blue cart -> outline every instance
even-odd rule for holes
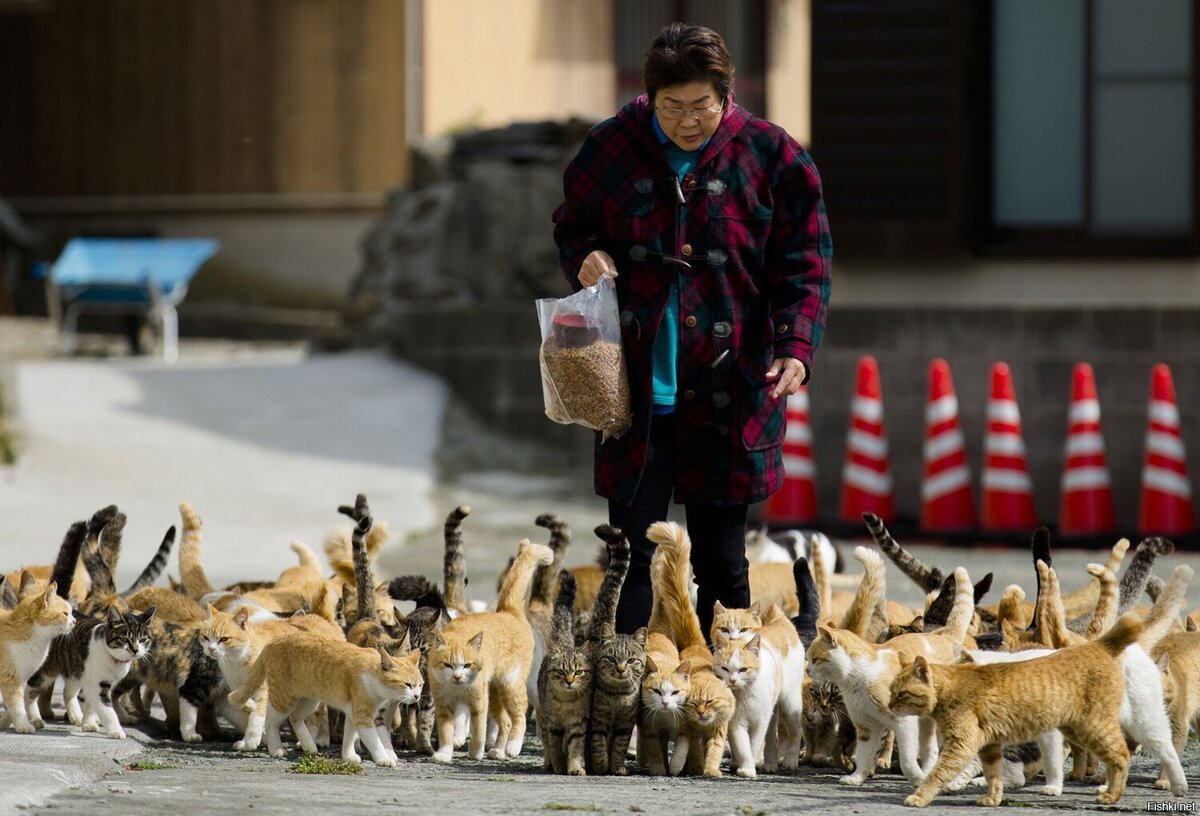
[[[202,264],[217,252],[220,243],[212,239],[136,239],[76,238],[70,240],[51,268],[48,280],[48,298],[52,315],[59,319],[63,334],[62,353],[69,354],[74,352],[79,316],[84,310],[146,315],[161,331],[164,360],[175,361],[178,355],[178,323],[176,307],[185,297],[190,280]]]

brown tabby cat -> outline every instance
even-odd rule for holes
[[[979,753],[989,790],[978,804],[995,807],[1003,800],[1002,745],[1028,741],[1055,727],[1069,739],[1095,753],[1107,767],[1107,787],[1095,800],[1102,805],[1120,800],[1126,783],[1129,755],[1117,716],[1123,700],[1124,680],[1118,657],[1142,632],[1142,621],[1134,614],[1127,614],[1099,640],[1036,659],[1010,663],[937,665],[920,656],[907,663],[891,684],[889,707],[896,715],[916,715],[934,718],[945,741],[936,765],[904,803],[908,806],[924,807]]]
[[[52,582],[42,591],[30,586],[34,580],[32,574],[24,572],[19,580],[30,589],[20,599],[16,608],[10,611],[0,611],[0,689],[6,709],[5,720],[12,723],[18,733],[34,734],[35,726],[29,719],[26,708],[26,686],[28,681],[45,661],[54,638],[70,631],[75,623],[70,605],[57,595],[57,584]]]
[[[575,586],[574,578],[568,570],[561,570],[555,603],[551,635],[546,644],[546,652],[539,669],[537,682],[539,701],[537,712],[538,732],[544,744],[544,767],[554,773],[581,776],[586,775],[584,756],[585,750],[586,726],[590,716],[592,682],[591,661],[583,649],[576,649],[574,635],[574,608]]]
[[[816,682],[806,676],[803,684],[804,750],[801,760],[804,765],[822,765],[840,768],[851,772],[854,768],[853,760],[856,732],[836,684]]]

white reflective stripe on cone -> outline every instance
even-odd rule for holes
[[[1110,486],[1110,478],[1107,468],[1096,466],[1084,466],[1065,470],[1062,479],[1062,492],[1070,492],[1081,490],[1095,489]]]
[[[1143,486],[1185,500],[1191,500],[1191,488],[1189,480],[1182,475],[1170,470],[1152,466],[1145,466],[1142,476]]]
[[[782,461],[785,473],[785,477],[790,478],[795,477],[811,479],[815,477],[815,467],[811,458],[804,457],[787,454],[783,454]]]
[[[885,497],[891,494],[893,487],[893,480],[890,473],[882,473],[852,462],[847,462],[844,467],[842,477],[845,484],[877,497]]]
[[[964,448],[964,438],[959,428],[951,428],[926,441],[924,447],[924,462],[931,462],[936,461],[950,454],[958,452]]]
[[[1100,406],[1098,401],[1094,399],[1085,399],[1070,404],[1069,408],[1068,419],[1069,423],[1092,422],[1098,422],[1100,418]]]
[[[785,442],[801,444],[811,444],[813,438],[811,428],[807,423],[789,421],[785,434]]]
[[[887,456],[887,443],[885,438],[852,427],[848,433],[847,444],[848,450],[873,459],[882,460]]]
[[[1180,415],[1176,405],[1167,401],[1157,400],[1152,400],[1149,404],[1149,417],[1150,421],[1171,427],[1178,428],[1180,425]]]
[[[987,408],[987,419],[991,421],[1012,424],[1016,424],[1020,422],[1020,416],[1018,404],[1014,401],[1010,400],[993,400],[988,403]]]
[[[927,478],[923,481],[921,487],[922,500],[926,502],[935,500],[970,485],[970,474],[968,468],[964,465],[960,465]]]
[[[1154,453],[1175,461],[1183,462],[1187,453],[1182,439],[1174,435],[1157,431],[1150,431],[1147,435],[1147,441],[1146,448],[1148,453]]]
[[[1104,454],[1105,450],[1104,440],[1101,433],[1093,431],[1072,433],[1067,439],[1065,447],[1067,457],[1084,455]]]
[[[851,412],[854,417],[876,424],[882,421],[883,417],[883,405],[881,400],[856,395],[852,401]]]
[[[985,438],[984,450],[985,454],[990,454],[1013,457],[1024,456],[1026,451],[1021,435],[1016,433],[989,431]]]
[[[958,412],[958,402],[955,394],[948,394],[929,403],[926,407],[926,424],[936,424],[954,418]]]
[[[1023,494],[1032,493],[1032,484],[1030,476],[1027,472],[1009,469],[995,468],[986,468],[982,474],[982,487],[987,490],[1010,493],[1019,493]]]

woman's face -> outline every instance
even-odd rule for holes
[[[657,91],[655,101],[659,124],[671,141],[683,150],[692,151],[699,149],[715,131],[721,120],[719,111],[722,106],[722,100],[713,85],[706,81],[696,81],[688,83],[664,87]],[[686,111],[679,117],[679,110]]]

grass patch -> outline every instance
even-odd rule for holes
[[[768,811],[758,809],[751,805],[744,805],[734,811],[735,816],[769,816]]]
[[[483,778],[483,781],[500,782],[513,782],[517,781],[515,777],[511,776],[488,776]]]
[[[286,770],[290,773],[303,774],[341,775],[354,775],[364,773],[362,764],[339,759],[331,760],[321,756],[306,756]]]
[[[560,811],[577,811],[600,812],[601,808],[595,804],[571,804],[565,803],[549,802],[544,805],[543,810]]]
[[[139,771],[159,770],[177,768],[178,766],[164,763],[152,760],[144,760],[132,763],[126,766],[126,770]]]

